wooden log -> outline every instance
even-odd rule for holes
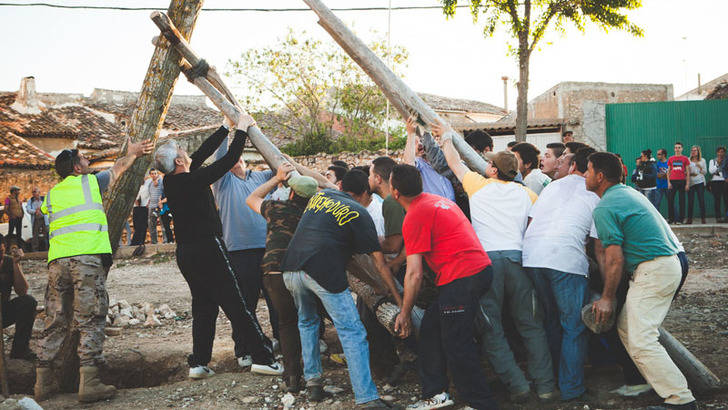
[[[367,295],[362,297],[366,304],[375,311],[376,315],[381,324],[394,335],[394,319],[400,310],[398,306],[390,302],[382,302],[381,295],[388,294],[387,289],[381,279],[372,259],[367,255],[355,255],[349,265],[349,278],[358,278],[352,288],[357,294]],[[193,78],[193,82],[228,118],[236,118],[244,111],[235,101],[234,97],[225,95],[205,77],[198,76]],[[177,48],[187,61],[182,63],[182,71],[192,71],[194,65],[199,63],[200,58],[191,48],[188,43],[179,39],[175,40],[176,32],[172,23],[165,19],[162,13],[152,13],[152,19],[166,37],[172,36],[170,43],[173,47]],[[250,127],[247,132],[250,140],[272,169],[276,169],[280,164],[287,160],[280,151],[262,132],[258,127]],[[413,316],[413,324],[417,332],[422,314],[421,309],[415,308]]]
[[[319,17],[319,23],[347,53],[364,71],[381,90],[405,120],[412,113],[416,113],[424,124],[428,124],[438,122],[447,123],[397,76],[387,66],[377,55],[373,52],[330,11],[320,0],[303,0]],[[486,161],[471,148],[459,134],[453,140],[453,144],[470,169],[484,175],[487,165]]]
[[[665,329],[661,327],[659,329],[659,341],[663,346],[671,358],[682,372],[688,381],[690,388],[700,393],[706,393],[720,388],[720,379],[698,359],[681,343]]]
[[[128,134],[133,142],[149,139],[156,142],[160,128],[163,123],[180,70],[179,65],[181,56],[170,47],[166,38],[154,50],[143,85],[128,127]],[[128,171],[121,175],[109,192],[104,206],[108,218],[110,241],[113,249],[117,248],[124,224],[130,213],[144,176],[152,161],[152,155],[139,158]],[[202,0],[172,0],[168,10],[168,14],[182,38],[189,39],[203,2]],[[125,153],[127,147],[121,147],[120,156]]]

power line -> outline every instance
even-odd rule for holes
[[[34,2],[36,3],[0,3],[0,6],[15,7],[43,7],[63,9],[102,10],[123,11],[164,11],[168,8],[143,7],[105,6],[79,5],[68,5]],[[221,12],[309,12],[310,8],[202,8],[202,11]],[[331,8],[332,11],[385,11],[390,10],[389,7],[352,7],[348,8]],[[421,10],[442,9],[442,6],[394,6],[391,10]],[[469,5],[458,5],[457,8],[465,8],[470,7]]]

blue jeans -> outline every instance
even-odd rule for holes
[[[659,189],[656,188],[652,189],[640,189],[639,191],[646,197],[647,197],[651,204],[652,203],[656,208],[659,206],[657,202],[657,194],[658,190]]]
[[[667,193],[667,188],[659,188],[659,187],[655,189],[655,201],[654,203],[659,212],[660,206],[663,198],[664,198]]]
[[[562,398],[566,400],[580,396],[585,391],[584,380],[584,364],[588,346],[588,335],[586,328],[581,319],[581,309],[587,303],[588,291],[588,280],[586,276],[568,273],[546,268],[528,268],[534,283],[535,288],[544,309],[544,325],[554,363],[559,363],[559,378],[558,382]]]
[[[322,377],[322,369],[319,346],[319,331],[320,319],[315,298],[319,298],[332,319],[336,329],[346,357],[350,379],[357,404],[365,403],[380,398],[372,378],[369,363],[369,349],[364,327],[361,322],[351,294],[348,289],[338,293],[332,293],[324,289],[312,278],[302,271],[284,272],[283,279],[286,287],[293,297],[298,313],[298,322],[304,366],[304,377],[306,381]]]

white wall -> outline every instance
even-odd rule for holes
[[[554,133],[543,133],[527,135],[526,141],[536,146],[540,150],[542,154],[546,151],[547,144],[554,142],[561,142],[561,135],[558,131]],[[493,139],[495,152],[506,150],[508,142],[515,140],[515,135],[506,135],[502,136],[494,136]]]

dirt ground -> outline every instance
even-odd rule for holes
[[[189,291],[170,253],[141,259],[117,261],[109,274],[108,287],[111,300],[125,300],[131,304],[148,302],[155,305],[168,304],[178,315],[172,319],[161,319],[162,326],[150,328],[139,325],[123,328],[120,335],[106,337],[105,352],[110,369],[109,380],[122,388],[113,400],[87,405],[79,405],[74,394],[62,394],[40,404],[45,408],[106,408],[110,409],[195,408],[283,408],[282,379],[275,377],[254,375],[236,368],[229,323],[222,313],[218,318],[217,334],[211,366],[218,374],[206,381],[191,381],[187,379],[186,355],[191,351],[191,320]],[[727,384],[728,374],[728,235],[679,234],[692,264],[686,285],[674,304],[664,326]],[[589,365],[586,371],[587,386],[592,397],[589,402],[542,404],[534,400],[524,405],[516,406],[509,402],[502,386],[488,369],[490,382],[502,408],[547,408],[578,409],[601,408],[640,408],[661,402],[656,394],[650,393],[635,399],[625,399],[608,392],[622,385],[620,369],[612,365],[597,368]],[[331,399],[317,405],[308,401],[305,393],[296,394],[293,408],[353,408],[354,403],[346,369],[329,358],[328,353],[341,351],[332,325],[327,323],[326,340],[330,347],[323,360],[326,384],[343,389]],[[379,366],[374,366],[375,380],[383,398],[400,405],[410,404],[418,398],[419,391],[416,372],[410,371],[395,388],[385,384],[386,371]],[[32,366],[25,362],[9,360],[11,392],[31,394]],[[42,304],[46,278],[45,264],[39,261],[24,261],[23,268],[31,285],[30,293]],[[720,392],[697,397],[704,408],[728,408],[728,389],[724,388]],[[262,325],[270,336],[270,327],[266,306],[261,298],[257,313]],[[14,331],[11,327],[5,331],[6,347]],[[37,342],[37,331],[31,344],[34,349]],[[38,320],[36,330],[42,328]]]

